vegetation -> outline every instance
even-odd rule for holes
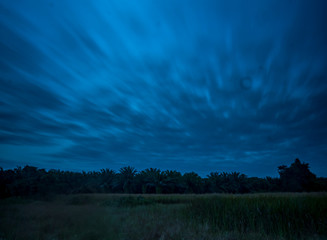
[[[208,222],[216,232],[235,232],[246,235],[252,234],[261,235],[261,239],[265,239],[269,236],[275,239],[309,239],[315,236],[327,236],[327,201],[325,194],[275,194],[239,195],[233,195],[213,196],[191,200],[191,204],[188,209],[190,217],[194,217],[203,224]]]
[[[0,198],[5,198],[13,196],[41,197],[46,198],[56,194],[99,193],[142,193],[171,194],[194,193],[198,194],[209,193],[249,193],[272,192],[298,192],[327,191],[327,178],[318,178],[310,172],[308,163],[302,163],[297,158],[294,163],[289,166],[279,166],[278,170],[280,177],[276,178],[266,177],[267,178],[248,177],[243,174],[237,172],[227,173],[211,172],[206,178],[201,178],[198,174],[194,172],[182,174],[176,171],[164,171],[154,168],[150,168],[139,172],[134,168],[129,166],[121,168],[118,173],[109,169],[103,169],[97,172],[75,172],[55,170],[51,170],[47,171],[33,166],[18,167],[12,170],[4,170],[0,167]]]
[[[273,240],[292,239],[327,239],[327,193],[316,193],[327,190],[327,179],[316,177],[309,169],[309,165],[297,159],[289,166],[278,166],[279,178],[250,178],[240,173],[211,172],[205,179],[194,172],[182,174],[176,171],[162,171],[153,167],[139,172],[133,167],[122,167],[118,173],[107,168],[97,172],[75,172],[39,169],[31,166],[19,167],[12,170],[0,170],[0,239],[52,239],[106,239],[125,240],[142,239],[146,240],[219,239],[229,240],[236,239],[269,239]],[[303,192],[301,193],[285,193],[287,192]]]
[[[16,197],[0,200],[0,239],[10,240],[15,239],[33,240],[46,239],[63,239],[90,240],[94,239],[119,240],[180,240],[184,239],[193,240],[232,240],[236,239],[253,240],[266,239],[271,240],[294,239],[327,239],[327,193],[271,193],[269,194],[202,194],[156,195],[144,194],[140,195],[118,194],[91,194],[59,195],[47,201],[42,201]]]

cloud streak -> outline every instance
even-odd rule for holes
[[[213,170],[226,171],[240,171],[253,176],[276,175],[276,166],[292,162],[296,156],[309,163],[318,175],[325,175],[327,171],[326,155],[327,151],[327,109],[326,53],[327,48],[326,5],[323,0],[314,3],[285,1],[252,1],[248,3],[241,1],[170,2],[132,1],[99,1],[80,4],[34,0],[18,4],[7,1],[0,3],[0,74],[0,142],[1,160],[5,165],[25,163],[14,151],[21,149],[43,167],[77,169],[117,168],[128,164],[139,168],[156,167],[186,171],[195,171],[205,175]],[[37,150],[40,146],[48,147],[46,151]]]

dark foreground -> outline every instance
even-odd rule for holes
[[[60,239],[97,239],[116,240],[125,239],[131,240],[135,239],[162,240],[166,239],[177,240],[187,239],[191,240],[238,239],[327,239],[327,193],[321,193],[299,194],[289,193],[273,194],[231,195],[114,195],[103,194],[59,196],[40,200],[13,198],[0,200],[0,239],[34,239],[47,239],[51,240]]]

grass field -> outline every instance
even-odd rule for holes
[[[0,200],[0,240],[11,239],[47,239],[51,240],[62,239],[83,239],[88,240],[97,239],[134,240],[138,239],[151,240],[178,240],[187,239],[191,240],[240,239],[327,239],[327,193],[304,193],[293,194],[281,193],[279,194],[226,195],[114,195],[103,194],[58,196],[41,201],[37,200],[13,198]]]

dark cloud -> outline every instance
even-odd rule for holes
[[[309,163],[318,175],[326,175],[327,132],[326,63],[327,40],[326,17],[327,6],[324,1],[307,2],[277,1],[253,1],[245,3],[241,1],[195,1],[165,2],[96,1],[77,5],[67,2],[48,3],[43,1],[33,0],[16,3],[6,2],[0,3],[0,134],[0,166],[11,167],[27,163],[49,168],[84,170],[107,167],[117,169],[125,165],[132,165],[140,169],[151,167],[198,172],[204,176],[211,171],[239,171],[254,176],[277,175],[277,165],[288,164],[297,157]]]

